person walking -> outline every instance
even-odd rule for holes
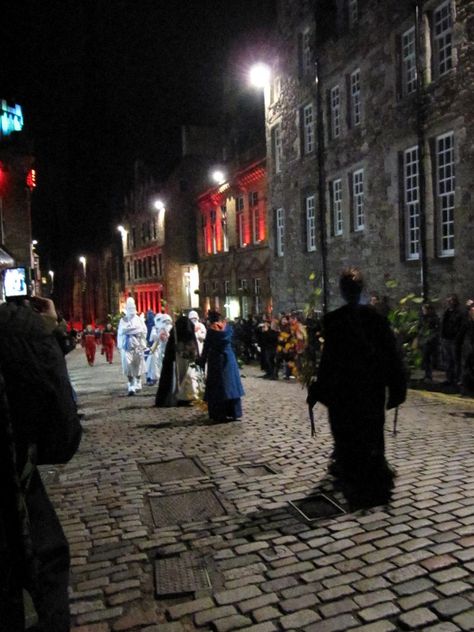
[[[44,632],[70,632],[70,618],[68,588],[70,559],[68,543],[37,468],[38,465],[63,464],[69,461],[78,449],[82,431],[67,372],[65,361],[56,336],[57,318],[54,303],[48,298],[32,297],[22,303],[5,303],[0,306],[0,593],[0,632],[23,632],[25,628],[23,595],[25,590],[30,594],[38,617],[36,630]]]
[[[395,339],[386,319],[369,306],[359,304],[363,283],[362,274],[358,268],[350,267],[342,271],[340,279],[340,289],[346,305],[326,315],[323,324],[324,346],[316,380],[309,385],[307,402],[311,408],[318,401],[328,407],[330,426],[334,441],[333,459],[330,469],[352,509],[385,504],[390,500],[394,475],[385,458],[384,434],[385,410],[397,407],[406,399],[406,379],[403,363],[397,351]],[[388,386],[389,396],[386,402],[386,390]]]
[[[94,328],[89,323],[83,333],[81,341],[85,351],[85,353],[89,366],[93,366],[94,365],[96,350],[96,337]]]
[[[115,345],[116,343],[116,336],[115,332],[111,323],[107,323],[105,328],[102,333],[102,354],[105,354],[105,358],[108,363],[112,365]]]
[[[458,383],[460,371],[460,359],[458,353],[459,348],[456,341],[464,322],[464,315],[460,307],[458,296],[455,294],[451,294],[446,298],[447,307],[443,314],[441,324],[441,338],[443,357],[445,365],[446,375],[445,385],[453,386]]]
[[[207,403],[209,418],[214,421],[223,422],[237,420],[242,417],[241,397],[245,394],[241,383],[239,367],[232,346],[232,329],[217,311],[210,311],[208,315],[209,325],[200,362],[202,369],[207,365],[207,374],[204,399]]]
[[[128,382],[128,395],[133,396],[142,389],[141,377],[145,370],[144,357],[144,353],[146,346],[146,326],[143,319],[137,314],[136,305],[133,298],[129,297],[126,302],[125,313],[119,323],[117,338],[117,347],[121,352],[122,368]]]
[[[155,324],[151,332],[150,337],[151,345],[146,363],[146,372],[147,384],[151,386],[156,384],[160,378],[166,346],[172,326],[172,318],[167,314],[158,313],[155,317]]]

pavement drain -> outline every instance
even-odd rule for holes
[[[192,553],[188,552],[178,556],[161,558],[157,558],[154,563],[155,593],[157,598],[162,598],[183,595],[212,588],[212,584],[208,570],[205,561]]]
[[[268,465],[263,463],[257,464],[247,465],[238,466],[238,468],[241,472],[247,476],[262,476],[270,474],[275,474],[278,473]]]
[[[139,464],[149,482],[154,483],[161,483],[195,477],[203,476],[205,472],[203,467],[196,458],[183,457],[165,461],[142,463]]]
[[[210,489],[202,489],[204,490],[191,491],[163,496],[149,496],[149,499],[153,520],[156,527],[162,527],[189,522],[196,522],[219,516],[226,515],[227,512],[215,493]]]
[[[318,493],[300,500],[292,501],[289,503],[306,521],[311,522],[323,518],[327,518],[346,513],[345,511],[334,499],[327,495],[322,493]]]

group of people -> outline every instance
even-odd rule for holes
[[[446,372],[445,385],[459,388],[463,394],[474,393],[474,299],[468,299],[463,308],[456,294],[450,294],[446,300],[446,308],[440,318],[432,304],[426,303],[422,305],[418,331],[418,343],[422,352],[422,364],[424,371],[424,378],[426,382],[431,382],[433,378],[433,368],[440,365],[439,356],[442,355],[442,363]]]
[[[87,325],[81,336],[81,344],[84,349],[87,361],[90,366],[94,366],[97,348],[101,345],[101,354],[104,355],[107,363],[112,364],[113,360],[114,351],[116,343],[116,333],[111,323],[109,322],[102,331],[98,329],[94,329],[91,324]]]
[[[174,322],[168,314],[155,314],[153,320],[153,325],[147,329],[147,321],[137,313],[134,298],[128,297],[125,312],[119,323],[117,335],[117,345],[121,353],[123,371],[127,378],[128,395],[133,395],[142,389],[142,380],[145,375],[148,385],[158,384],[155,400],[156,407],[186,406],[199,399],[203,399],[207,403],[210,419],[217,422],[236,420],[242,417],[241,397],[244,393],[241,382],[239,368],[232,345],[232,328],[217,311],[208,312],[207,326],[200,321],[198,313],[193,309],[186,315],[180,315]]]

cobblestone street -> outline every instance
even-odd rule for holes
[[[76,350],[67,357],[71,378],[78,394],[85,432],[79,452],[68,465],[42,469],[42,474],[71,545],[71,604],[75,632],[141,631],[146,632],[225,631],[242,630],[257,632],[287,631],[332,632],[348,630],[374,632],[417,629],[444,632],[474,629],[474,523],[473,400],[411,391],[399,415],[397,436],[391,433],[393,413],[388,414],[386,437],[388,459],[398,472],[392,505],[365,512],[346,513],[308,523],[290,504],[317,489],[331,489],[326,470],[332,444],[324,408],[316,407],[317,437],[311,438],[304,392],[296,382],[257,380],[260,372],[256,366],[244,367],[244,419],[239,422],[210,425],[202,407],[162,409],[153,408],[155,388],[145,387],[140,395],[128,398],[117,355],[110,366],[99,356],[94,367],[88,367],[82,350]],[[194,594],[175,596],[162,569],[176,567],[184,560],[205,580]],[[177,503],[187,492],[200,492],[192,519]],[[177,463],[174,477],[155,463],[185,458]],[[157,583],[153,572],[157,558]]]

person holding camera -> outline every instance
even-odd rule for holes
[[[69,575],[69,547],[57,516],[42,482],[37,466],[45,464],[62,464],[70,460],[78,448],[82,431],[68,376],[64,357],[55,334],[57,316],[53,301],[44,298],[31,297],[27,299],[11,301],[0,305],[0,600],[0,632],[21,632],[25,629],[23,595],[23,589],[29,592],[39,618],[34,630],[45,632],[68,632],[70,628],[68,589]]]

